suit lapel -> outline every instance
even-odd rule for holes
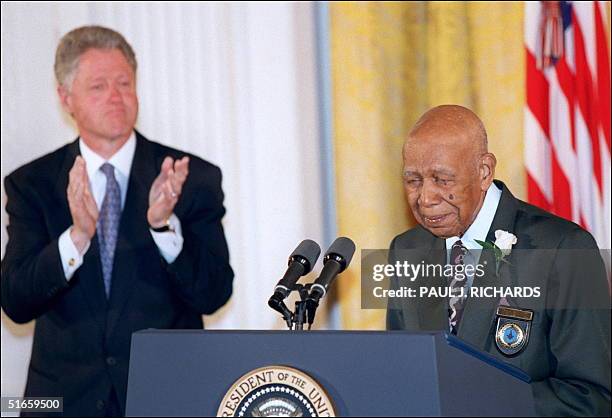
[[[106,320],[107,304],[102,275],[97,235],[94,235],[91,241],[90,247],[84,257],[82,266],[76,271],[75,276],[71,279],[76,287],[82,291],[82,292],[102,335],[106,327]],[[62,231],[72,224],[72,220],[66,194],[69,180],[69,173],[74,163],[75,158],[80,154],[78,139],[68,145],[68,151],[60,170],[56,187],[57,204],[60,209],[57,212],[59,218],[56,223],[63,225]]]
[[[483,297],[476,299],[468,297],[458,331],[458,336],[465,340],[482,349],[487,349],[492,342],[492,332],[496,315],[496,309],[499,303],[499,298],[491,298]],[[503,183],[496,180],[496,185],[502,189],[502,194],[492,223],[487,235],[486,241],[495,242],[495,230],[502,230],[510,232],[514,231],[518,202]],[[496,262],[493,252],[489,250],[483,250],[480,259],[479,263],[485,265],[485,274],[480,278],[475,276],[472,287],[504,287],[511,286],[511,276],[509,266],[503,262],[500,266],[499,276],[496,272]]]
[[[73,223],[67,198],[67,191],[69,179],[69,173],[74,163],[76,156],[79,155],[78,139],[68,145],[67,151],[59,171],[55,185],[55,190],[54,194],[56,207],[60,209],[56,211],[57,216],[55,224],[58,225],[58,230],[62,233]]]
[[[112,282],[107,321],[106,339],[110,337],[119,319],[124,306],[133,292],[140,263],[144,261],[142,249],[151,245],[152,238],[148,228],[146,215],[148,207],[148,196],[151,185],[157,174],[154,158],[147,140],[137,133],[137,143],[130,173],[125,205],[122,211],[113,265]]]

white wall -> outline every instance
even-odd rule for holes
[[[19,166],[76,138],[76,132],[68,117],[63,115],[56,96],[52,67],[56,45],[61,36],[72,28],[86,24],[101,24],[119,30],[133,46],[139,63],[138,84],[140,103],[139,130],[150,138],[194,153],[220,166],[223,171],[227,213],[224,222],[233,267],[236,273],[234,294],[227,306],[205,322],[209,328],[241,328],[260,329],[283,328],[283,324],[266,304],[272,288],[285,269],[287,256],[301,239],[312,238],[325,248],[330,242],[322,242],[323,224],[316,84],[315,42],[313,5],[309,3],[218,3],[210,4],[80,3],[2,4],[2,107],[1,114],[2,178]],[[30,353],[33,324],[15,325],[2,312],[2,396],[22,395]],[[6,244],[6,196],[2,185],[2,255]],[[326,327],[325,317],[317,319],[319,328]]]

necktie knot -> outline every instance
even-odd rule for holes
[[[455,247],[462,248],[466,248],[463,245],[462,241],[460,239],[458,240],[454,243],[452,247],[455,248]]]
[[[466,247],[463,245],[461,240],[457,240],[451,247],[451,252],[450,259],[452,264],[456,265],[464,263],[464,257],[468,251]]]
[[[115,178],[114,173],[114,166],[109,163],[104,163],[100,168],[100,169],[106,177],[108,181]]]

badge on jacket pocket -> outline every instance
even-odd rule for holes
[[[529,310],[518,309],[500,305],[497,309],[497,322],[495,334],[496,345],[499,351],[504,355],[510,357],[516,356],[525,348],[528,343],[532,318],[533,320],[533,312]]]

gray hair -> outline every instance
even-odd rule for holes
[[[117,49],[122,53],[133,70],[136,74],[137,63],[134,51],[130,45],[121,34],[111,29],[99,26],[84,26],[75,29],[64,35],[60,41],[56,51],[54,69],[57,82],[62,86],[70,90],[78,67],[80,56],[88,50],[92,48],[99,49]]]

